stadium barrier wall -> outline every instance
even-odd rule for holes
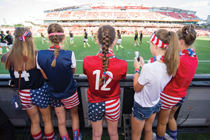
[[[210,126],[210,114],[209,110],[210,106],[210,74],[196,74],[193,79],[187,91],[187,95],[184,103],[179,109],[175,115],[176,120],[178,125],[183,126]],[[25,111],[19,110],[18,111],[14,110],[11,103],[11,98],[15,88],[10,87],[11,79],[9,74],[0,74],[0,105],[15,126],[25,126],[28,119],[28,117]],[[127,74],[126,79],[120,81],[121,89],[121,98],[120,96],[121,104],[121,114],[118,126],[119,128],[124,126],[123,123],[124,122],[122,116],[131,114],[131,110],[133,105],[134,96],[133,83],[133,74]],[[78,84],[78,89],[80,104],[78,108],[80,121],[80,128],[87,128],[92,125],[88,119],[88,100],[87,96],[88,82],[86,75],[73,75]],[[54,109],[52,109],[52,117],[53,125],[57,128],[57,120],[56,115]],[[67,127],[71,127],[71,119],[69,111],[65,114],[67,115],[66,120]],[[157,125],[157,117],[153,124],[155,128]],[[106,122],[104,121],[102,126],[106,127]],[[42,127],[44,122],[41,122]]]

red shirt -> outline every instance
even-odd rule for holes
[[[110,74],[113,79],[109,78],[111,77],[106,76],[106,84],[99,85],[99,81],[102,77],[103,71],[102,66],[103,66],[102,62],[102,58],[101,58],[98,56],[87,56],[84,58],[83,67],[83,73],[87,76],[89,84],[89,87],[87,92],[88,96],[88,99],[90,103],[104,102],[110,100],[115,99],[119,99],[121,94],[119,81],[121,80],[119,79],[125,79],[127,70],[127,62],[123,60],[121,60],[117,58],[113,58],[109,59],[109,63],[107,72]]]
[[[186,91],[190,84],[195,74],[198,63],[197,55],[196,57],[192,57],[185,55],[181,55],[180,58],[180,63],[176,74],[175,77],[172,77],[171,81],[167,84],[163,91],[163,93],[164,93],[170,96],[177,97],[185,97],[186,95]]]

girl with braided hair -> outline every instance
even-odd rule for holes
[[[150,63],[144,65],[144,61],[141,56],[139,63],[135,57],[134,63],[135,73],[134,77],[133,86],[135,92],[134,99],[134,104],[132,109],[131,124],[131,128],[132,140],[139,140],[141,137],[141,133],[144,127],[145,136],[144,137],[145,140],[152,140],[153,138],[152,125],[156,115],[160,110],[162,104],[160,98],[160,94],[164,88],[171,79],[171,77],[175,75],[179,64],[179,45],[178,38],[175,32],[169,32],[164,29],[160,29],[154,32],[150,38],[150,51],[154,57],[150,59]],[[141,74],[139,74],[140,67],[142,67]]]
[[[89,119],[92,124],[92,140],[101,140],[101,139],[103,129],[102,125],[104,115],[106,117],[108,130],[110,140],[118,140],[118,134],[117,129],[118,121],[120,117],[120,85],[119,83],[120,79],[125,79],[127,70],[127,62],[116,58],[113,52],[113,47],[116,42],[115,35],[115,30],[112,26],[108,25],[104,25],[98,29],[98,37],[97,42],[102,47],[98,54],[94,56],[85,56],[83,63],[83,73],[88,77],[89,87],[87,92],[88,96],[88,111]]]
[[[55,110],[58,120],[58,126],[60,135],[62,139],[63,140],[70,140],[66,127],[66,110],[64,109],[70,109],[70,112],[72,120],[72,126],[73,136],[74,140],[78,140],[79,138],[79,125],[78,108],[79,102],[77,90],[77,84],[73,77],[73,75],[76,71],[76,62],[74,52],[69,50],[63,50],[61,46],[63,45],[63,42],[65,38],[64,30],[63,29],[59,24],[54,23],[49,25],[48,30],[48,37],[51,42],[53,46],[49,47],[51,48],[47,50],[42,50],[38,52],[37,57],[37,66],[41,71],[44,77],[49,80],[50,85],[49,86],[50,93],[51,99],[51,106],[55,108]]]
[[[163,140],[164,136],[170,137],[166,134],[165,136],[166,128],[166,126],[168,122],[168,124],[170,135],[171,138],[175,140],[177,139],[177,126],[175,118],[174,120],[174,115],[177,109],[181,106],[185,99],[187,93],[187,89],[189,86],[195,74],[197,67],[198,63],[198,59],[196,55],[195,51],[191,46],[194,42],[196,38],[196,31],[195,31],[193,26],[189,27],[185,26],[176,32],[178,36],[179,41],[179,45],[180,57],[179,56],[180,61],[178,69],[175,76],[174,76],[164,89],[162,93],[161,94],[161,100],[163,104],[158,116],[157,137],[158,140]]]
[[[31,121],[31,134],[34,140],[42,140],[42,134],[40,124],[40,119],[39,110],[41,113],[44,124],[44,130],[47,140],[53,140],[54,136],[54,132],[53,125],[51,119],[51,109],[49,95],[49,90],[48,86],[45,82],[45,80],[41,73],[39,69],[36,68],[36,55],[37,51],[35,50],[35,46],[33,41],[32,34],[28,28],[22,27],[17,27],[14,32],[15,40],[13,46],[9,52],[2,56],[2,60],[5,64],[5,68],[9,70],[11,78],[14,82],[16,90],[20,85],[19,96],[22,108],[22,110],[26,110],[27,113]],[[20,83],[18,82],[20,77]]]

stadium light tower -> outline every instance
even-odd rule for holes
[[[3,20],[4,25],[7,25],[6,19],[4,17]]]

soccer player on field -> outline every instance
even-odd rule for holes
[[[84,37],[84,48],[86,48],[86,45],[85,44],[87,44],[89,48],[90,46],[88,43],[88,35],[86,31],[86,29],[84,29],[84,36],[83,34]]]
[[[136,46],[136,42],[137,43],[139,47],[139,44],[137,40],[138,38],[138,31],[136,29],[135,34],[134,40],[135,42],[134,46]]]
[[[43,33],[41,33],[42,41],[42,43],[43,45],[45,40],[48,44],[48,42],[45,38]]]
[[[9,49],[7,48],[7,51],[10,51],[8,50],[11,49],[13,43],[13,39],[10,31],[8,31],[10,30],[6,31],[7,35],[5,38],[7,40],[7,44],[9,48]]]
[[[0,49],[0,53],[2,56],[2,47],[8,48],[7,47],[7,41],[5,39],[6,35],[5,37],[4,31],[1,31],[0,38],[1,36],[1,42],[0,47],[1,45]],[[7,51],[8,51],[8,50],[7,49]]]
[[[140,31],[140,44],[142,44],[142,41],[143,35],[142,31]]]
[[[85,56],[83,64],[83,73],[88,77],[89,87],[87,91],[88,97],[88,111],[89,119],[92,124],[92,139],[97,140],[101,139],[103,128],[102,122],[105,115],[107,122],[108,131],[110,140],[118,140],[118,131],[117,127],[118,125],[118,121],[120,117],[120,94],[121,94],[119,81],[121,79],[125,79],[126,75],[127,67],[127,62],[123,60],[116,58],[113,52],[113,47],[116,42],[115,37],[115,30],[112,26],[108,25],[104,25],[98,29],[98,37],[97,42],[102,46],[100,50],[97,55],[93,56]]]
[[[117,40],[116,51],[118,51],[118,46],[122,48],[122,50],[124,50],[123,46],[121,44],[122,38],[121,40],[121,35],[119,30],[117,30]]]
[[[91,31],[91,36],[93,42],[94,39],[94,35],[93,31]]]
[[[70,40],[70,44],[73,45],[74,43],[73,33],[70,31],[69,30]]]

